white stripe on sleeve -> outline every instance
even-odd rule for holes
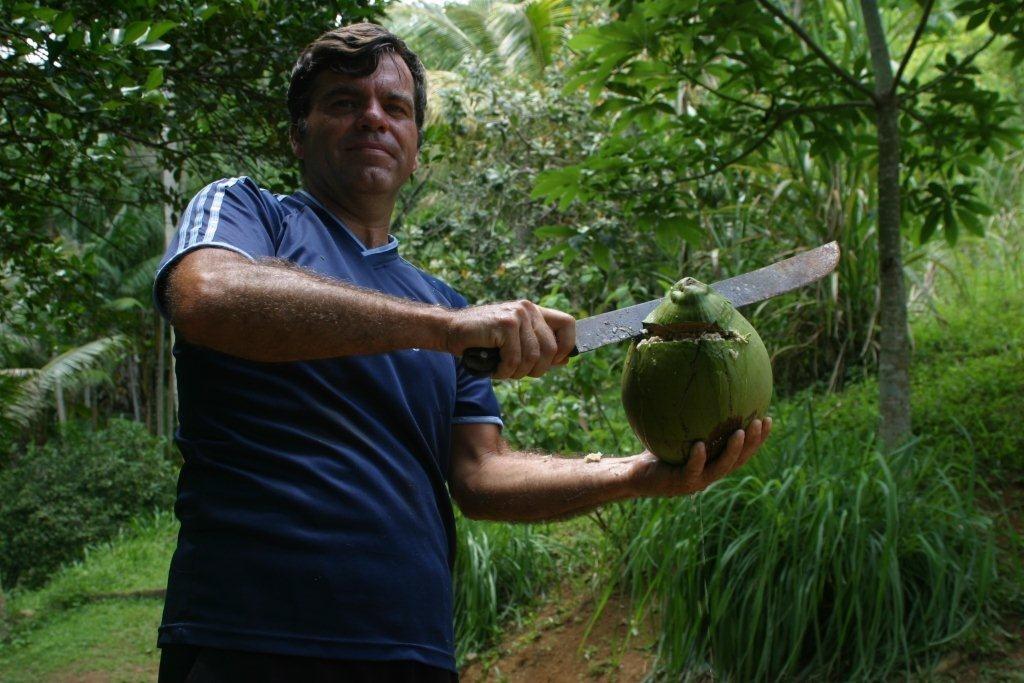
[[[193,212],[198,198],[198,194],[192,198],[180,220],[176,253],[182,252],[187,246],[186,239],[187,241],[188,226],[192,220]]]
[[[211,183],[204,188],[199,197],[194,213],[193,225],[191,230],[191,234],[188,240],[188,247],[196,243],[197,237],[204,218],[205,212],[204,208],[211,189],[216,183]]]
[[[203,241],[205,243],[210,243],[214,238],[219,222],[221,205],[222,205],[226,189],[231,187],[238,182],[242,178],[233,178],[219,183],[211,208],[211,216],[205,234]]]

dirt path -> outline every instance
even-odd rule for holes
[[[571,589],[563,587],[560,597],[549,602],[529,625],[508,635],[492,655],[477,658],[462,670],[462,683],[503,682],[554,683],[597,680],[626,683],[642,681],[650,671],[651,649],[654,639],[649,628],[632,628],[629,602],[617,596],[610,598],[584,641],[597,604],[595,597],[574,600]]]

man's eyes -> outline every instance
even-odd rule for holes
[[[385,110],[390,114],[397,117],[407,117],[411,116],[411,112],[408,106],[403,103],[390,103],[384,105]],[[334,109],[349,110],[357,108],[361,105],[356,100],[349,98],[339,98],[331,101],[329,106]]]

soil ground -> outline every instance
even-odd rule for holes
[[[597,621],[586,635],[598,601],[593,596],[573,602],[570,589],[564,586],[558,598],[545,605],[531,622],[510,633],[489,653],[475,657],[461,672],[462,683],[554,683],[582,681],[606,681],[614,683],[638,683],[649,679],[653,668],[655,635],[651,624],[635,627],[629,601],[621,596],[610,597]],[[918,673],[910,680],[933,683],[1024,683],[1024,622],[1018,619],[1004,625],[1004,634],[974,651],[954,651],[939,660],[933,668]],[[714,679],[700,677],[698,681]]]
[[[633,623],[629,601],[615,594],[607,601],[596,622],[590,625],[599,603],[599,595],[573,599],[573,589],[566,585],[560,589],[557,599],[547,602],[529,624],[508,634],[501,644],[488,654],[475,657],[462,671],[462,683],[505,682],[554,683],[597,680],[624,683],[642,680],[649,675],[654,636],[649,626],[636,627]]]

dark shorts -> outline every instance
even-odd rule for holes
[[[324,659],[237,651],[182,645],[167,645],[162,648],[158,683],[438,683],[458,683],[458,675],[448,670],[410,661],[361,661]]]

